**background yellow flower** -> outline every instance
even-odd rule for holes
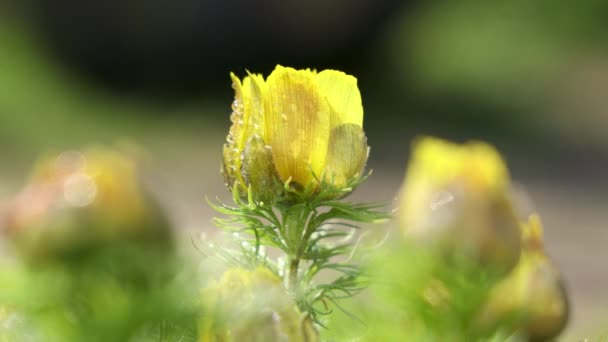
[[[510,181],[508,171],[498,152],[490,145],[480,142],[472,142],[460,145],[435,138],[425,137],[415,142],[402,189],[398,216],[403,230],[408,237],[439,245],[450,253],[463,253],[478,259],[484,264],[507,270],[514,266],[519,256],[520,239],[519,224],[510,199]]]

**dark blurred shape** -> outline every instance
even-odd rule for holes
[[[262,1],[238,0],[186,0],[164,1],[118,0],[96,1],[64,0],[30,0],[41,30],[48,38],[50,46],[70,66],[78,68],[100,80],[115,85],[141,88],[180,89],[198,85],[216,77],[225,78],[229,70],[254,69],[260,71],[267,71],[277,63],[320,68],[339,56],[350,56],[337,59],[349,63],[355,61],[350,55],[356,55],[357,48],[371,40],[380,26],[402,0],[345,0],[323,1],[268,0]]]

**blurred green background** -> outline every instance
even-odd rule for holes
[[[242,76],[248,71],[268,74],[277,63],[296,67],[335,68],[357,76],[365,107],[365,127],[372,149],[369,165],[376,173],[354,196],[382,200],[392,199],[403,175],[412,137],[428,133],[455,140],[485,139],[503,151],[521,191],[522,215],[537,209],[545,221],[547,248],[564,274],[573,304],[572,319],[564,341],[596,336],[608,330],[608,274],[606,270],[608,231],[608,181],[608,137],[605,132],[608,121],[608,2],[599,0],[570,1],[493,1],[469,0],[436,3],[398,0],[224,1],[198,0],[155,1],[4,0],[0,3],[0,205],[21,187],[33,162],[40,154],[94,144],[120,144],[138,147],[147,182],[176,224],[189,234],[213,230],[204,197],[228,197],[219,172],[222,145],[229,126],[230,105],[233,95],[228,75],[231,70]]]

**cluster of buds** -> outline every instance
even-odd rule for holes
[[[399,219],[406,238],[427,249],[432,249],[443,256],[447,262],[465,259],[468,263],[477,265],[479,272],[488,272],[499,277],[480,313],[477,325],[491,331],[505,322],[513,320],[515,330],[532,340],[546,340],[557,336],[565,326],[568,315],[567,299],[562,280],[557,270],[545,253],[542,241],[542,229],[539,217],[534,214],[527,223],[520,222],[514,208],[508,170],[499,153],[490,145],[480,142],[474,142],[458,145],[434,138],[423,138],[415,143],[401,195]],[[442,289],[444,302],[450,298],[449,288],[437,281],[426,292]]]
[[[254,237],[254,258],[246,267],[232,267],[202,290],[203,316],[198,325],[199,341],[317,341],[319,337],[313,322],[314,304],[332,302],[360,291],[358,266],[331,259],[349,253],[349,242],[338,246],[320,243],[331,237],[346,238],[349,234],[336,228],[334,221],[376,222],[385,215],[374,211],[372,206],[337,201],[350,193],[361,182],[369,151],[363,127],[363,109],[356,78],[338,71],[297,70],[278,66],[265,80],[261,75],[250,74],[242,80],[231,74],[235,93],[230,131],[223,149],[223,174],[238,207],[220,207]],[[398,216],[405,236],[456,268],[463,257],[481,270],[499,276],[480,310],[476,328],[491,329],[517,315],[516,330],[533,340],[553,339],[563,328],[567,319],[568,305],[561,277],[543,250],[541,221],[534,215],[528,223],[521,223],[514,208],[508,169],[499,153],[490,145],[480,142],[459,145],[433,138],[421,138],[415,144],[402,190]],[[143,190],[134,161],[123,153],[107,149],[94,148],[81,151],[66,152],[39,162],[25,188],[10,204],[0,218],[2,231],[29,261],[53,260],[67,256],[80,256],[99,247],[128,242],[157,244],[166,248],[171,236],[169,225],[156,205]],[[451,288],[440,279],[431,278],[422,292],[434,308],[449,305],[456,297]],[[283,265],[259,263],[259,247],[264,244],[284,250]],[[312,287],[312,278],[325,268],[341,274],[331,284]],[[311,270],[300,270],[300,260],[305,260]]]
[[[213,305],[221,308],[222,316],[234,318],[219,326],[208,318],[203,327],[203,340],[243,339],[248,333],[248,340],[311,341],[317,338],[312,324],[314,304],[334,295],[330,287],[312,289],[311,278],[323,268],[332,267],[344,274],[335,286],[341,294],[359,291],[357,281],[351,281],[357,271],[355,266],[330,263],[329,259],[347,250],[345,246],[337,247],[324,242],[331,237],[346,237],[347,233],[338,231],[327,221],[340,219],[358,222],[372,222],[387,215],[373,211],[374,206],[361,206],[335,201],[348,195],[361,182],[369,151],[363,127],[363,106],[356,78],[336,70],[298,70],[278,65],[266,79],[260,75],[249,74],[242,80],[231,74],[236,99],[232,104],[231,127],[224,146],[222,171],[227,187],[232,191],[236,207],[220,206],[220,212],[234,216],[227,228],[249,233],[253,237],[245,243],[275,247],[285,252],[282,260],[275,263],[273,270],[259,268],[254,270],[230,269],[217,284],[205,291],[205,296],[216,298]],[[300,260],[316,265],[309,270],[300,269]],[[256,246],[254,250],[254,265],[258,256]],[[235,228],[229,226],[235,222],[242,226]]]
[[[238,208],[223,207],[219,210],[236,217],[232,222],[242,222],[253,235],[258,246],[262,236],[268,237],[268,245],[286,251],[290,268],[277,274],[287,277],[287,290],[297,289],[299,279],[299,259],[315,246],[308,241],[324,219],[358,219],[366,216],[363,207],[349,207],[346,203],[318,212],[320,198],[331,201],[345,196],[361,181],[369,150],[362,127],[363,111],[355,77],[333,70],[322,71],[300,70],[278,66],[265,80],[261,75],[250,74],[242,80],[231,74],[236,97],[232,105],[232,123],[223,152],[223,173],[227,186],[233,193]],[[566,295],[558,273],[542,249],[539,220],[534,218],[527,224],[522,224],[515,209],[509,172],[500,154],[491,146],[482,142],[472,142],[461,145],[426,136],[416,141],[402,189],[398,216],[405,238],[440,260],[458,273],[462,260],[476,273],[491,275],[493,288],[479,311],[482,318],[472,323],[472,329],[497,328],[511,316],[520,314],[515,330],[534,340],[556,336],[564,328],[568,310]],[[203,340],[243,339],[246,334],[254,340],[309,340],[315,336],[312,328],[295,307],[294,300],[300,304],[297,291],[287,291],[292,297],[286,297],[280,279],[267,269],[237,269],[228,270],[220,281],[204,291],[208,311],[219,312],[219,320],[207,320],[202,324]],[[439,278],[430,278],[429,285],[423,291],[436,308],[450,304],[455,298],[451,288]],[[332,248],[327,255],[335,255]]]
[[[363,127],[363,109],[356,78],[334,70],[298,70],[278,66],[267,78],[251,73],[242,80],[231,74],[236,97],[232,105],[232,123],[223,152],[222,171],[237,207],[219,205],[218,210],[233,217],[220,222],[238,225],[236,232],[250,234],[240,242],[242,260],[234,257],[222,276],[202,289],[202,317],[198,322],[198,341],[318,341],[318,307],[329,305],[364,289],[360,266],[349,262],[355,253],[349,229],[357,229],[349,222],[376,222],[387,217],[372,205],[339,202],[361,182],[369,151]],[[475,274],[489,274],[491,279],[480,305],[475,306],[467,329],[491,332],[505,326],[531,340],[548,340],[558,335],[568,320],[568,303],[561,276],[543,249],[541,220],[535,215],[522,224],[514,207],[508,169],[500,154],[490,145],[476,141],[460,145],[426,136],[415,143],[402,189],[398,217],[405,238],[425,252],[420,254],[432,260],[417,289],[415,283],[411,291],[438,315],[458,305],[459,290],[434,268],[465,278]],[[28,261],[73,260],[95,250],[115,251],[105,247],[131,243],[171,247],[171,230],[161,211],[143,190],[134,161],[126,155],[113,150],[94,148],[63,153],[39,162],[24,190],[13,200],[0,217],[0,229]],[[136,284],[146,277],[148,267],[140,267],[136,260],[102,285],[96,279],[92,288],[77,275],[73,280],[84,294],[97,293],[97,289],[114,286],[133,275]],[[315,284],[312,279],[325,269],[338,274],[329,284]],[[266,245],[285,252],[275,263],[259,250]],[[117,312],[135,312],[137,307],[126,310],[117,304]],[[0,305],[0,322],[5,309]],[[120,289],[112,293],[127,293]]]

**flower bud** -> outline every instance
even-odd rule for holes
[[[253,270],[249,270],[241,268],[232,268],[226,271],[218,282],[214,282],[202,290],[204,313],[200,326],[199,335],[199,341],[203,342],[218,341],[317,341],[317,334],[309,319],[299,312],[292,299],[285,290],[279,278],[266,268],[260,267]]]
[[[551,340],[563,330],[567,322],[569,306],[565,289],[561,276],[544,251],[542,241],[542,226],[538,215],[532,215],[527,224],[522,225],[523,243],[520,260],[518,264],[507,277],[497,284],[491,292],[487,302],[480,315],[480,324],[487,328],[497,324],[501,321],[515,318],[515,327],[532,341],[546,341]]]
[[[367,159],[368,151],[365,135],[362,129],[363,111],[356,78],[338,71],[326,70],[319,73],[309,70],[298,70],[278,66],[265,81],[262,76],[250,74],[241,81],[235,75],[231,75],[235,92],[231,118],[232,124],[223,152],[223,173],[230,189],[236,188],[241,196],[246,195],[250,185],[257,200],[271,201],[286,197],[276,193],[287,184],[296,190],[307,190],[306,193],[314,194],[322,187],[341,189],[360,177]]]
[[[29,182],[21,192],[12,202],[0,221],[4,232],[16,246],[18,251],[32,260],[44,260],[49,257],[76,253],[104,243],[114,241],[151,242],[165,244],[170,240],[170,230],[167,222],[156,204],[144,192],[139,181],[135,164],[129,157],[117,151],[93,148],[81,152],[73,151],[65,152],[54,158],[45,158],[38,163]]]
[[[250,185],[254,194],[260,199],[264,201],[269,201],[280,196],[284,186],[278,180],[278,176],[274,167],[271,147],[266,145],[259,135],[255,134],[248,139],[243,155],[242,176],[245,183]]]
[[[466,256],[496,270],[503,271],[511,269],[518,261],[520,247],[520,235],[518,221],[509,197],[510,187],[508,171],[499,153],[491,146],[481,142],[472,142],[462,145],[453,144],[439,139],[427,137],[419,140],[415,143],[402,189],[398,216],[403,230],[409,239],[437,246],[441,251],[450,256]]]

